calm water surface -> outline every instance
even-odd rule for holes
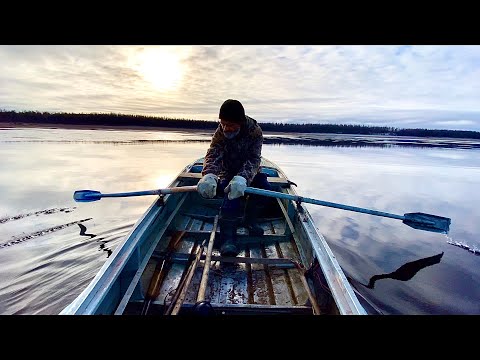
[[[363,299],[370,304],[369,310],[385,314],[480,314],[480,227],[479,214],[480,150],[450,143],[448,147],[378,146],[384,139],[367,140],[377,146],[344,146],[349,137],[344,137],[339,146],[287,145],[264,144],[263,155],[278,164],[292,181],[298,185],[297,192],[303,196],[403,215],[409,212],[423,212],[452,218],[449,236],[413,229],[398,220],[307,204],[319,230],[325,237],[350,281]],[[91,203],[75,203],[72,198],[74,190],[95,189],[105,193],[153,189],[167,186],[187,164],[205,154],[211,134],[173,131],[142,131],[34,129],[0,129],[0,314],[57,314],[82,291],[150,204],[154,197],[114,198]]]

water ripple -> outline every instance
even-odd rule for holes
[[[281,145],[293,145],[335,147],[380,147],[384,148],[399,147],[434,148],[475,149],[480,149],[480,141],[472,139],[453,139],[447,138],[443,139],[421,138],[395,137],[387,137],[355,136],[349,137],[329,136],[321,134],[307,135],[295,135],[289,134],[288,136],[264,134],[264,144]],[[86,144],[136,145],[153,144],[168,144],[209,143],[212,138],[185,139],[138,139],[116,140],[85,140],[81,139],[75,140],[38,140],[34,139],[30,140],[0,140],[0,142],[7,143],[50,143],[73,144],[77,143]]]
[[[456,241],[451,238],[448,235],[447,238],[447,243],[461,248],[466,250],[475,255],[480,256],[480,249],[479,249],[475,246],[471,246],[464,242],[460,241]]]
[[[76,207],[68,208],[69,207],[66,207],[62,208],[55,208],[38,211],[25,214],[20,214],[15,216],[2,218],[0,220],[0,224],[5,223],[11,221],[22,219],[29,216],[37,215],[37,216],[41,214],[47,215],[56,213],[61,212],[68,213],[76,209]]]
[[[81,220],[80,220],[61,225],[53,227],[43,230],[35,232],[29,235],[13,239],[13,240],[3,243],[0,244],[0,249],[21,243],[25,241],[45,235],[49,234],[56,231],[64,229],[67,227],[81,223],[92,219],[93,218],[89,218]]]

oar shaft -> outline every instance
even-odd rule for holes
[[[176,301],[176,302],[170,315],[177,315],[180,310],[183,303],[185,299],[187,291],[192,279],[204,250],[206,240],[204,240],[197,251],[197,253],[193,263],[190,266],[187,272],[185,283],[181,283],[177,289],[177,292],[180,291],[180,294]]]
[[[125,197],[136,196],[153,195],[168,194],[180,192],[190,192],[197,191],[197,186],[185,186],[181,187],[176,187],[161,189],[151,190],[132,192],[119,193],[101,194],[101,197]]]
[[[101,194],[102,199],[103,198],[108,197],[129,197],[134,196],[153,195],[159,195],[158,192],[158,190],[149,190],[147,191],[130,192],[122,193],[117,193],[105,194]]]
[[[402,220],[406,219],[403,215],[399,215],[373,210],[357,207],[334,203],[300,196],[283,193],[251,187],[247,187],[244,193],[247,193],[266,196],[290,200],[297,202],[301,202],[308,203],[330,207],[346,210],[374,215],[379,216],[392,218]]]
[[[218,224],[218,215],[216,215],[214,220],[214,224],[211,233],[207,249],[202,276],[197,297],[197,302],[201,302],[205,300],[205,296],[209,275],[210,268],[211,264],[211,260],[214,242],[215,240],[215,236]]]
[[[408,226],[418,229],[443,233],[448,233],[451,220],[452,219],[423,213],[408,213],[403,215],[399,215],[368,209],[341,204],[335,203],[278,192],[251,187],[246,187],[245,193],[290,200],[300,203],[302,202],[356,212],[401,220]],[[154,195],[169,194],[183,192],[193,192],[197,191],[197,186],[185,186],[181,187],[174,187],[161,189],[133,192],[103,194],[98,191],[92,190],[76,190],[73,197],[76,202],[90,202],[99,200],[104,197],[124,197],[133,196]]]

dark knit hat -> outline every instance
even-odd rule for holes
[[[245,115],[245,111],[243,106],[238,100],[228,99],[221,106],[219,114],[219,118],[225,120],[237,123],[242,124],[246,121]]]

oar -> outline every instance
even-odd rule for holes
[[[399,215],[362,208],[335,203],[294,195],[251,187],[247,187],[245,193],[260,195],[282,199],[292,200],[298,203],[304,202],[324,206],[385,217],[402,220],[404,224],[417,229],[448,234],[451,219],[449,218],[419,212],[415,213],[407,213],[403,215]],[[182,187],[176,187],[161,189],[134,192],[120,193],[103,194],[98,191],[90,190],[83,190],[75,191],[74,196],[75,201],[80,202],[88,202],[100,200],[103,197],[123,197],[132,196],[155,195],[167,194],[181,192],[190,192],[197,191],[197,186],[186,186]]]
[[[250,187],[246,187],[245,193],[291,200],[299,203],[303,202],[357,212],[396,219],[402,220],[404,224],[417,229],[428,231],[443,233],[448,234],[451,219],[449,218],[423,213],[407,213],[403,215],[399,215],[362,208],[313,199],[279,192]]]
[[[134,196],[155,195],[168,194],[182,192],[190,192],[197,191],[197,186],[185,186],[181,187],[174,187],[161,189],[131,192],[116,193],[102,194],[101,192],[93,190],[81,190],[75,191],[73,197],[75,201],[80,202],[90,202],[99,200],[105,197],[129,197]]]
[[[179,292],[179,297],[178,297],[174,306],[170,314],[171,315],[177,315],[180,310],[182,305],[184,301],[190,284],[195,273],[201,257],[205,246],[206,240],[203,241],[200,247],[197,251],[196,256],[194,260],[188,269],[187,274],[185,278],[184,277],[185,281],[181,283],[180,290],[178,287],[176,291]]]
[[[214,220],[214,224],[211,233],[207,249],[207,251],[204,263],[204,267],[201,279],[197,296],[197,303],[203,302],[205,299],[205,294],[208,281],[209,274],[214,241],[215,241],[215,237],[218,224],[218,215],[216,215]]]
[[[171,257],[180,241],[186,232],[185,230],[181,230],[176,232],[172,237],[167,247],[165,256],[157,264],[151,279],[149,287],[144,300],[144,304],[140,315],[144,315],[148,314],[148,311],[151,304],[159,295],[161,286],[172,264]]]

